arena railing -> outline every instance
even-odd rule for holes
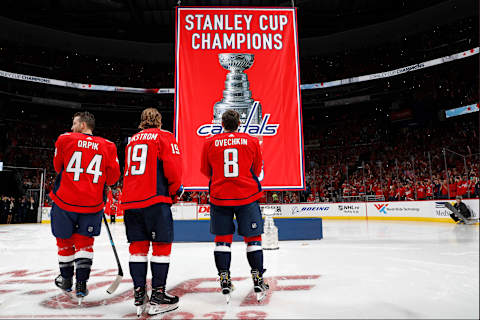
[[[300,85],[302,90],[320,89],[374,80],[396,76],[434,66],[453,61],[473,56],[479,53],[479,46],[469,50],[415,64],[392,70],[337,80],[332,81]],[[29,75],[21,74],[0,70],[0,77],[32,82],[43,84],[52,85],[84,90],[90,90],[114,92],[165,94],[175,94],[175,88],[146,88],[126,87],[106,85],[102,85],[78,83]]]

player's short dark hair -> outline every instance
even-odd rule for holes
[[[85,112],[79,112],[75,113],[73,118],[79,117],[79,121],[81,122],[85,122],[88,128],[93,131],[95,128],[95,118],[93,114],[87,111],[83,111]]]
[[[233,110],[226,110],[222,115],[222,125],[226,131],[236,131],[238,128],[240,120],[240,116],[239,113]]]
[[[160,128],[162,123],[162,121],[161,123],[162,117],[159,111],[155,108],[147,108],[142,112],[141,117],[141,121],[139,127],[139,129],[143,129],[141,130],[152,128]]]

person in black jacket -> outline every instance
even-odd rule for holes
[[[15,204],[14,197],[7,197],[7,207],[6,205],[7,213],[7,217],[6,224],[10,224],[12,223],[15,206]]]
[[[0,224],[5,224],[7,220],[7,197],[5,196],[1,196],[0,199]]]
[[[28,222],[27,219],[28,210],[27,205],[26,196],[21,196],[23,197],[19,200],[18,207],[18,211],[19,221],[20,223],[24,223]]]
[[[37,211],[38,205],[35,201],[33,197],[29,197],[31,198],[27,199],[27,210],[28,222],[37,222]]]
[[[471,215],[469,210],[465,204],[465,203],[462,202],[462,198],[461,196],[457,196],[456,199],[456,203],[453,205],[454,207],[463,217],[467,219],[470,218]],[[458,217],[453,213],[449,216],[457,223],[466,223],[462,219]]]

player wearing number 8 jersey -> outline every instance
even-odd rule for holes
[[[53,189],[50,194],[53,201],[51,212],[51,226],[53,235],[57,238],[58,254],[60,274],[55,280],[55,285],[68,292],[72,290],[72,280],[74,273],[74,263],[76,271],[76,296],[82,298],[88,294],[86,286],[92,264],[94,236],[99,236],[104,204],[104,193],[105,185],[112,185],[118,180],[120,173],[116,147],[112,142],[97,136],[92,135],[95,125],[94,116],[88,112],[75,113],[73,119],[72,132],[60,135],[55,144],[54,167],[58,175]]]
[[[171,247],[173,239],[173,220],[170,208],[172,203],[183,190],[181,183],[182,173],[182,161],[179,147],[172,133],[161,129],[161,115],[156,108],[147,108],[142,113],[140,126],[141,131],[131,137],[125,151],[125,161],[124,184],[121,207],[125,210],[124,217],[127,239],[130,243],[130,273],[133,278],[135,303],[138,316],[145,310],[148,299],[146,292],[146,280],[148,265],[148,255],[151,244],[153,253],[150,262],[152,276],[152,291],[148,313],[152,315],[177,309],[178,297],[172,296],[166,293],[165,289],[169,266]]]
[[[210,179],[209,187],[211,208],[210,231],[216,235],[215,240],[216,246],[214,252],[214,257],[220,280],[222,291],[228,302],[233,288],[230,278],[231,244],[235,227],[233,220],[235,215],[238,226],[238,234],[243,236],[247,247],[247,258],[250,265],[255,291],[259,301],[263,299],[269,286],[263,282],[263,253],[261,243],[261,235],[263,231],[263,222],[259,205],[257,201],[263,194],[259,178],[262,174],[262,157],[258,139],[247,134],[237,132],[240,122],[239,114],[232,110],[226,110],[222,116],[222,125],[225,132],[206,139],[201,156],[201,172]]]

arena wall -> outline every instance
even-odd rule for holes
[[[275,204],[261,205],[262,210],[269,209],[273,211],[275,219],[319,218],[326,219],[362,219],[385,220],[425,221],[438,222],[453,222],[449,216],[451,212],[443,205],[448,200],[428,200],[426,201],[407,201],[383,202],[322,203]],[[192,203],[180,203],[172,206],[172,211],[174,220],[209,220],[210,214],[210,209],[209,205],[199,205]],[[478,219],[479,215],[479,199],[468,199],[463,200],[472,213],[472,218]],[[42,215],[42,223],[50,223],[50,207],[44,207]],[[116,221],[122,221],[124,217],[118,217]]]

